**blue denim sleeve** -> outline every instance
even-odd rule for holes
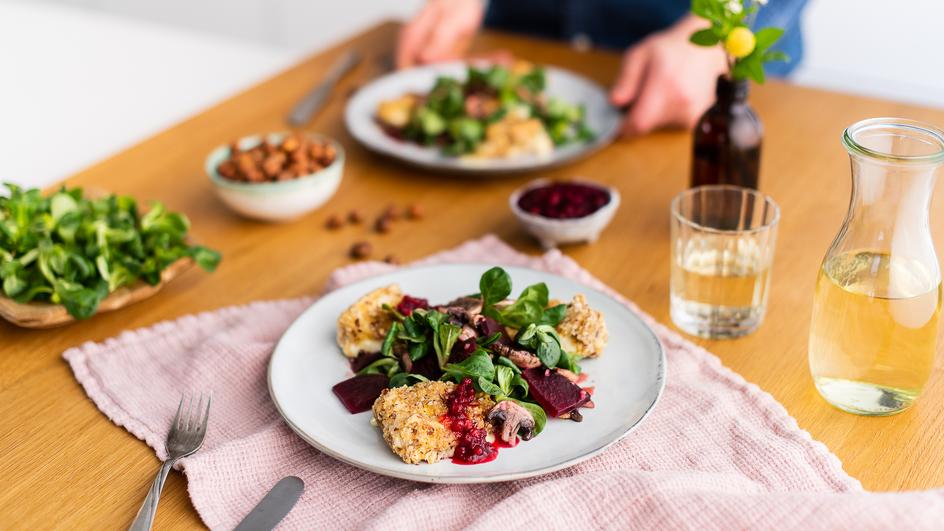
[[[790,58],[789,62],[773,62],[767,64],[766,70],[769,75],[780,77],[788,76],[802,61],[804,52],[801,25],[802,12],[809,0],[769,0],[768,5],[762,6],[753,25],[755,29],[772,26],[784,28],[785,32],[783,36],[773,48],[785,52]]]

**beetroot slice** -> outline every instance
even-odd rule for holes
[[[437,357],[434,351],[429,351],[424,357],[414,362],[411,373],[422,375],[431,380],[436,380],[440,378],[443,373],[439,366]]]
[[[350,366],[352,371],[356,373],[371,363],[381,358],[383,356],[378,352],[364,352],[362,351],[354,358],[350,360]]]
[[[505,328],[498,323],[495,319],[486,316],[478,322],[476,328],[481,338],[489,338],[497,332],[502,333],[497,342],[510,346],[513,343],[511,338],[507,334]]]
[[[341,402],[350,413],[355,414],[370,410],[374,402],[388,385],[388,378],[384,375],[363,375],[350,378],[335,385],[332,389]]]
[[[529,385],[530,394],[550,417],[559,417],[574,410],[588,402],[592,398],[586,391],[555,371],[539,367],[531,369],[523,370],[522,375]]]

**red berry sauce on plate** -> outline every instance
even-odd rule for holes
[[[486,429],[477,427],[472,419],[468,417],[466,413],[468,408],[476,404],[475,390],[474,390],[471,378],[464,378],[455,388],[446,401],[448,409],[446,414],[441,417],[441,422],[454,432],[457,438],[457,443],[452,462],[458,464],[479,464],[494,460],[498,453],[498,446],[486,440],[487,433]]]
[[[404,316],[408,316],[412,314],[413,310],[420,308],[421,309],[429,309],[429,304],[427,299],[413,297],[405,294],[395,309]]]

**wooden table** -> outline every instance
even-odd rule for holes
[[[67,180],[68,185],[90,185],[161,202],[188,214],[200,239],[224,252],[225,259],[216,274],[190,271],[151,300],[62,329],[33,331],[0,325],[0,528],[94,527],[119,528],[131,522],[158,464],[150,448],[102,415],[86,396],[59,355],[70,347],[183,315],[251,301],[317,293],[333,268],[349,263],[346,251],[355,240],[371,240],[378,258],[390,253],[407,262],[491,231],[525,252],[540,251],[519,229],[505,204],[509,193],[533,176],[484,181],[443,177],[410,169],[366,152],[346,132],[340,119],[347,93],[381,72],[378,59],[392,48],[397,26],[387,23],[309,59],[295,67]],[[943,382],[940,356],[925,396],[911,410],[891,418],[865,418],[838,412],[818,397],[808,373],[806,348],[814,280],[820,261],[841,222],[849,197],[849,166],[838,137],[845,126],[865,117],[900,116],[944,124],[944,112],[883,101],[771,83],[753,89],[752,101],[766,125],[761,184],[781,205],[783,214],[773,277],[769,315],[758,333],[733,341],[695,341],[717,354],[724,363],[774,396],[814,438],[825,443],[869,490],[919,489],[944,485]],[[283,129],[286,112],[343,50],[354,46],[368,55],[309,128],[336,137],[347,146],[349,156],[342,186],[330,205],[293,223],[276,226],[236,218],[215,198],[203,171],[203,159],[213,147],[245,134]],[[668,203],[687,184],[691,138],[686,132],[661,132],[637,139],[620,141],[584,161],[546,173],[553,177],[584,176],[619,187],[624,204],[598,244],[568,248],[567,254],[664,323],[668,323]],[[580,53],[560,44],[489,33],[476,41],[478,50],[505,48],[533,61],[558,64],[609,85],[618,69],[619,55],[599,52]],[[366,228],[326,231],[325,217],[357,208],[372,216],[390,203],[420,202],[428,212],[424,222],[399,225],[388,235],[371,234]],[[159,529],[197,527],[201,522],[189,502],[183,477],[174,472],[168,483],[156,521]],[[944,215],[933,216],[935,238],[944,242]]]

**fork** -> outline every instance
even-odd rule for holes
[[[189,396],[187,414],[181,418],[184,400],[182,395],[178,408],[168,435],[166,444],[168,456],[167,460],[162,463],[161,467],[150,488],[149,492],[130,527],[130,531],[143,531],[150,530],[153,524],[160,495],[167,477],[174,464],[180,459],[193,454],[201,447],[205,436],[209,413],[211,397],[207,395],[205,412],[201,414],[205,394],[201,393],[196,408],[193,408],[193,395]]]

